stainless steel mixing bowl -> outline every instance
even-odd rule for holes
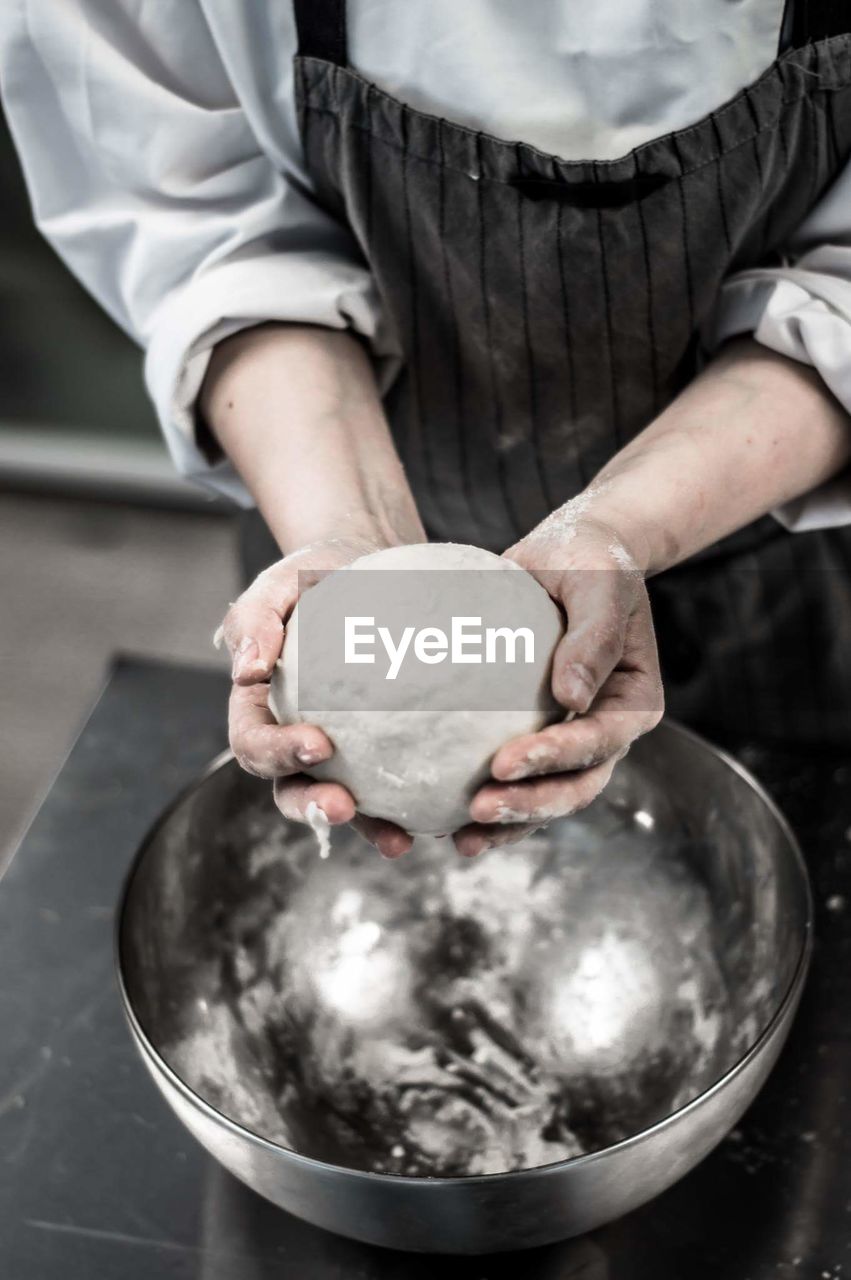
[[[806,873],[795,839],[771,800],[738,764],[690,733],[667,721],[635,745],[605,793],[590,809],[508,849],[461,861],[448,841],[424,840],[400,863],[385,863],[351,831],[335,832],[331,858],[321,860],[311,833],[281,820],[264,785],[223,757],[173,804],[143,844],[128,880],[119,916],[118,951],[122,992],[132,1033],[152,1076],[185,1126],[234,1174],[280,1206],[321,1227],[367,1242],[416,1251],[479,1253],[539,1245],[592,1229],[657,1195],[700,1161],[738,1120],[775,1062],[797,1006],[810,952],[811,904]]]

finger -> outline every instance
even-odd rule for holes
[[[588,569],[570,571],[562,575],[560,597],[567,613],[568,627],[554,654],[552,680],[553,693],[558,702],[567,709],[579,714],[586,713],[598,692],[622,656],[627,630],[636,602],[636,576],[621,571]]]
[[[394,860],[400,857],[411,849],[413,842],[411,835],[395,824],[358,813],[351,824],[375,847],[384,858]]]
[[[505,785],[489,783],[481,787],[471,802],[470,813],[475,822],[488,824],[541,823],[576,813],[592,802],[611,778],[617,759],[610,759],[594,767],[574,773],[566,773]]]
[[[494,780],[510,782],[536,776],[588,769],[622,753],[640,736],[658,724],[663,710],[662,684],[649,673],[615,671],[609,678],[591,709],[585,716],[549,726],[537,733],[521,736],[504,745],[493,758],[491,770]]]
[[[333,746],[325,733],[316,726],[302,724],[282,726],[277,723],[268,706],[268,685],[241,686],[234,684],[232,688],[229,706],[229,734],[231,748],[239,764],[249,772],[264,778],[272,778],[298,772],[329,759],[333,753]]]
[[[324,813],[331,825],[339,825],[351,822],[355,815],[355,803],[349,792],[339,784],[331,782],[318,782],[302,774],[275,779],[273,792],[276,805],[285,818],[305,823],[307,807],[312,803]]]
[[[474,858],[488,849],[514,843],[535,831],[542,824],[508,825],[469,824],[456,832],[453,838],[457,850],[463,857]]]
[[[268,679],[272,669],[281,654],[284,632],[284,622],[295,605],[299,592],[299,576],[296,567],[281,562],[262,572],[230,608],[220,628],[220,634],[226,643],[233,660],[233,677],[235,681],[249,683]]]

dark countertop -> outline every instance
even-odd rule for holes
[[[144,831],[171,797],[224,745],[225,683],[221,674],[121,661],[0,886],[0,1276],[5,1280],[414,1280],[435,1276],[473,1280],[766,1280],[787,1276],[810,1280],[851,1280],[851,796],[851,762],[830,754],[807,758],[745,746],[738,754],[774,794],[797,830],[811,869],[817,910],[815,957],[800,1013],[780,1063],[738,1130],[692,1174],[653,1203],[584,1239],[519,1255],[454,1260],[383,1252],[321,1233],[264,1202],[219,1168],[183,1130],[149,1080],[124,1026],[112,965],[112,916],[121,881]]]

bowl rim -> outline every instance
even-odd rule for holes
[[[125,873],[114,912],[113,962],[124,1013],[135,1043],[150,1069],[157,1071],[204,1118],[278,1157],[282,1156],[317,1171],[359,1179],[412,1186],[435,1187],[488,1183],[498,1180],[551,1176],[568,1168],[577,1169],[643,1143],[700,1108],[749,1067],[770,1040],[800,997],[813,950],[814,902],[808,869],[798,840],[788,820],[760,781],[734,756],[675,719],[665,716],[659,726],[680,734],[733,770],[757,795],[773,817],[785,839],[803,885],[805,913],[800,950],[788,985],[770,1018],[752,1044],[733,1065],[701,1093],[655,1123],[608,1146],[573,1157],[539,1165],[493,1173],[440,1176],[395,1174],[354,1168],[310,1157],[257,1133],[224,1114],[192,1089],[164,1059],[136,1015],[125,981],[121,944],[132,885],[150,846],[176,810],[211,777],[236,759],[230,749],[217,754],[189,783],[182,787],[147,829]]]

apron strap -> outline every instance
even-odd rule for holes
[[[348,65],[346,21],[346,0],[293,0],[294,11],[298,36],[298,56],[317,58],[341,66]]]
[[[851,14],[846,0],[786,0],[783,16],[779,49],[780,53],[837,35],[848,33],[851,28]]]

